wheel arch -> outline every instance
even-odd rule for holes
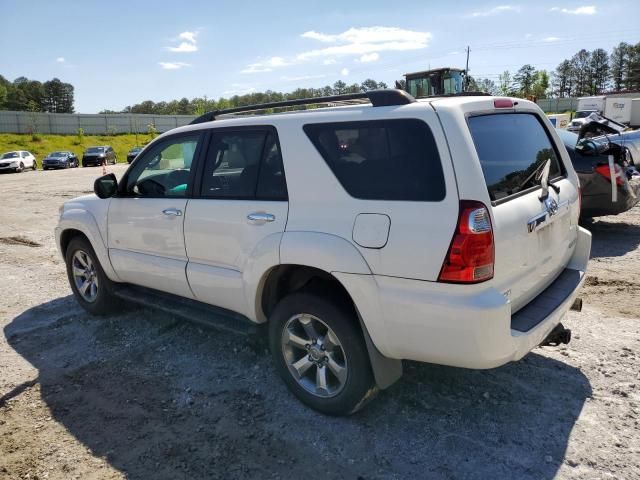
[[[112,266],[109,257],[108,251],[97,224],[93,216],[88,211],[79,209],[75,209],[65,212],[56,229],[56,241],[58,248],[64,259],[69,244],[72,239],[77,236],[82,235],[88,240],[96,254],[103,270],[108,278],[115,282],[119,282],[120,280]]]
[[[356,326],[362,332],[376,383],[380,389],[388,388],[402,376],[402,364],[400,360],[386,357],[380,352],[370,335],[362,316],[354,299],[342,281],[330,272],[317,267],[301,264],[281,264],[267,271],[260,283],[258,310],[266,321],[279,301],[285,297],[295,292],[306,291],[330,298],[342,307],[347,309]]]

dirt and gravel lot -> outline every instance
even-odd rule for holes
[[[186,323],[152,310],[129,310],[108,318],[89,317],[73,300],[52,234],[61,202],[90,191],[99,168],[0,175],[0,276],[3,285],[0,306],[0,469],[1,479],[240,478],[407,479],[411,478],[640,479],[640,207],[620,216],[603,218],[592,223],[593,247],[583,313],[571,312],[565,324],[573,330],[574,338],[569,346],[539,348],[519,362],[489,371],[473,371],[406,362],[404,378],[362,412],[349,418],[328,418],[307,409],[291,396],[273,371],[269,356],[247,339]],[[121,176],[125,166],[109,168]]]

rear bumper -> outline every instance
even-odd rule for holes
[[[586,217],[594,217],[608,215],[613,215],[625,212],[637,204],[640,198],[640,179],[634,177],[629,183],[629,187],[632,189],[633,193],[629,192],[626,187],[617,186],[617,197],[616,202],[612,202],[612,194],[611,183],[603,177],[598,174],[592,174],[588,176],[580,175],[581,181],[584,186],[583,190],[581,216]]]
[[[580,227],[575,251],[565,270],[551,286],[537,298],[552,292],[554,286],[563,287],[557,289],[561,296],[555,296],[554,304],[547,298],[536,308],[530,308],[528,312],[529,317],[526,331],[516,330],[521,326],[514,322],[521,313],[512,314],[510,303],[501,292],[492,287],[482,289],[480,284],[469,293],[469,286],[452,285],[388,277],[375,277],[378,298],[374,301],[369,295],[355,294],[354,299],[375,344],[382,354],[391,358],[412,360],[475,369],[493,368],[521,358],[541,343],[549,333],[562,319],[573,303],[584,281],[591,243],[591,234]],[[374,304],[378,303],[382,318],[376,316]],[[571,282],[566,283],[566,276],[571,276]],[[536,306],[536,298],[529,305]],[[354,287],[362,289],[362,283]],[[554,285],[561,281],[564,285]],[[343,276],[337,276],[344,282]],[[521,311],[526,311],[527,305]]]

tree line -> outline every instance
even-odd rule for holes
[[[217,100],[205,97],[199,97],[191,99],[183,98],[178,100],[154,102],[149,100],[126,107],[122,111],[104,110],[98,113],[128,113],[170,115],[200,115],[206,112],[216,110],[256,104],[306,98],[363,92],[377,89],[388,88],[384,82],[378,82],[372,79],[368,79],[360,83],[354,83],[349,85],[342,81],[335,82],[332,86],[328,85],[320,88],[299,88],[291,92],[286,93],[269,90],[262,92],[253,92],[242,95],[234,95],[228,98],[221,97]]]
[[[622,42],[609,53],[600,47],[591,51],[582,48],[570,58],[563,60],[551,74],[545,70],[537,70],[530,64],[523,65],[514,75],[507,70],[500,74],[497,80],[469,78],[469,90],[477,90],[497,95],[544,98],[550,97],[555,98],[588,96],[601,94],[608,91],[640,91],[640,42],[634,45]]]
[[[12,83],[0,74],[0,110],[6,110],[59,113],[74,113],[74,86],[57,78],[43,82],[22,77],[18,77]]]
[[[640,90],[640,43],[632,44],[622,42],[609,53],[600,47],[591,51],[582,48],[570,58],[564,60],[551,72],[526,64],[514,73],[506,70],[497,76],[497,80],[469,76],[467,90],[486,92],[495,95],[544,98],[551,97],[575,97],[601,94],[607,91]],[[104,110],[99,113],[138,113],[164,115],[198,115],[208,111],[269,102],[360,92],[387,87],[385,83],[370,79],[359,83],[347,84],[341,81],[319,88],[302,88],[286,93],[269,90],[262,92],[252,92],[227,98],[211,99],[205,96],[197,98],[155,102],[148,100],[126,107],[122,111]],[[74,87],[55,78],[44,83],[20,77],[11,82],[0,75],[0,109],[37,112],[74,113]]]

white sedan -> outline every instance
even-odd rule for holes
[[[0,159],[0,171],[7,171],[22,172],[25,168],[29,168],[33,170],[37,170],[37,162],[34,155],[27,151],[12,151],[10,152],[4,153]]]

